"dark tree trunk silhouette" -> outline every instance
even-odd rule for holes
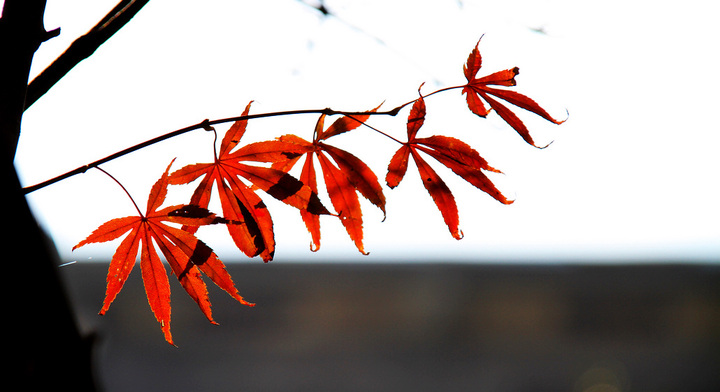
[[[10,348],[8,375],[19,381],[21,390],[49,390],[61,387],[76,391],[96,391],[91,362],[91,340],[81,336],[74,315],[58,273],[58,260],[55,248],[39,227],[24,196],[14,165],[14,158],[21,127],[30,68],[34,54],[41,43],[56,34],[46,32],[43,25],[45,0],[6,0],[0,22],[0,56],[3,68],[0,74],[0,133],[2,137],[2,178],[6,227],[3,234],[5,282],[3,286],[6,291],[4,298],[10,305],[10,311],[5,313],[6,343]]]

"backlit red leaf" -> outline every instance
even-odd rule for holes
[[[491,111],[485,106],[483,99],[505,121],[529,144],[537,147],[523,122],[508,108],[490,96],[491,94],[512,104],[534,113],[551,122],[558,124],[564,122],[555,119],[530,98],[510,90],[505,90],[489,87],[491,85],[511,87],[516,85],[515,77],[520,73],[517,67],[492,73],[486,76],[478,78],[476,76],[482,64],[481,58],[478,47],[480,40],[476,45],[471,52],[463,69],[464,74],[468,82],[462,89],[462,93],[466,95],[467,104],[471,112],[481,117],[485,117]]]
[[[108,272],[106,294],[100,314],[107,312],[111,304],[119,293],[133,268],[139,251],[141,270],[146,293],[151,309],[160,324],[166,340],[173,345],[170,329],[171,310],[170,303],[170,290],[166,270],[156,250],[156,246],[160,249],[171,268],[185,290],[196,302],[208,319],[213,323],[206,286],[202,280],[198,268],[220,287],[243,304],[253,306],[239,295],[223,264],[208,246],[191,234],[163,222],[189,223],[195,226],[216,223],[219,219],[208,211],[185,205],[170,206],[159,209],[165,200],[168,183],[168,172],[172,164],[172,161],[159,180],[154,184],[148,197],[147,212],[143,215],[113,219],[102,225],[89,236],[75,246],[73,250],[90,243],[110,241],[128,233],[116,250],[111,260]]]
[[[226,225],[229,234],[238,248],[249,257],[259,256],[266,262],[273,259],[275,248],[275,243],[272,219],[266,205],[255,192],[256,188],[285,203],[301,210],[310,209],[317,214],[328,213],[315,193],[300,181],[278,168],[246,164],[242,162],[273,162],[273,164],[284,165],[297,159],[308,150],[293,140],[285,141],[279,140],[254,143],[237,148],[247,128],[247,120],[238,120],[232,125],[223,138],[219,153],[213,163],[189,165],[176,171],[170,175],[170,183],[175,184],[186,184],[202,177],[191,199],[191,203],[206,209],[215,189],[217,189],[224,217],[233,223]],[[242,115],[247,117],[250,106],[249,102]],[[186,225],[184,229],[193,232],[196,228]],[[250,186],[243,181],[250,182]]]
[[[356,128],[370,115],[344,116],[333,122],[328,130],[324,130],[325,114],[321,114],[315,126],[313,142],[309,142],[295,135],[287,135],[277,138],[278,142],[294,144],[293,151],[305,149],[305,161],[300,178],[301,183],[309,184],[313,193],[317,195],[317,180],[313,161],[316,157],[319,162],[327,192],[331,202],[346,231],[360,252],[366,254],[363,243],[363,230],[361,206],[358,197],[358,192],[385,213],[385,197],[377,177],[363,161],[351,153],[320,141]],[[312,237],[311,249],[318,250],[320,246],[320,222],[316,212],[310,208],[300,213],[306,226]],[[273,163],[272,167],[288,172],[298,161],[298,156],[287,160]],[[366,113],[376,112],[376,108]]]
[[[362,195],[385,213],[385,198],[377,177],[365,163],[354,155],[344,150],[322,142],[321,140],[355,128],[368,118],[370,114],[358,116],[343,116],[332,124],[327,131],[323,131],[323,124],[325,116],[321,115],[316,125],[313,145],[322,170],[329,197],[346,231],[361,253],[366,254],[363,243],[363,229],[362,212],[357,193]],[[370,113],[375,112],[379,106],[367,112]],[[335,162],[336,166],[332,163],[330,159]]]
[[[407,171],[409,157],[413,157],[424,185],[434,201],[453,237],[457,239],[462,238],[462,232],[458,229],[459,221],[457,208],[453,195],[445,183],[420,154],[420,152],[427,154],[450,169],[461,178],[505,204],[511,203],[493,184],[482,171],[499,172],[466,143],[456,138],[435,135],[423,138],[415,137],[424,121],[425,109],[424,99],[421,95],[413,105],[408,118],[408,142],[404,143],[393,155],[388,166],[388,172],[386,176],[386,183],[391,188],[398,186]]]

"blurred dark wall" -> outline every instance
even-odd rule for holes
[[[720,266],[663,264],[638,266],[536,265],[372,264],[366,265],[241,262],[227,265],[242,296],[258,305],[252,309],[239,304],[213,285],[210,290],[216,324],[212,326],[174,280],[172,332],[177,348],[166,344],[145,298],[138,266],[105,317],[97,315],[103,299],[107,263],[78,263],[61,268],[85,331],[99,334],[96,356],[98,376],[107,391],[558,391],[610,392],[629,391],[720,391]]]

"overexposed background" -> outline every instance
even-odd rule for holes
[[[453,240],[412,166],[400,187],[386,191],[388,217],[365,202],[365,248],[372,254],[360,256],[337,221],[323,219],[323,246],[316,254],[309,251],[310,239],[296,211],[267,199],[276,224],[276,261],[496,261],[589,262],[650,261],[714,262],[720,260],[719,126],[715,118],[720,62],[711,47],[720,35],[716,2],[616,1],[603,2],[543,1],[326,1],[331,17],[298,0],[196,2],[154,0],[88,60],[81,63],[25,113],[16,164],[24,186],[32,185],[151,138],[204,120],[239,115],[249,100],[255,100],[251,112],[330,107],[340,110],[366,110],[385,100],[387,109],[415,98],[421,82],[424,92],[463,83],[462,65],[481,35],[482,75],[518,65],[517,90],[533,98],[558,118],[570,118],[560,127],[517,109],[538,144],[554,143],[543,151],[529,146],[494,114],[483,120],[470,113],[459,90],[427,98],[428,118],[420,135],[443,134],[466,140],[505,175],[491,176],[506,194],[516,199],[514,205],[503,206],[445,170],[439,170],[458,200],[464,240]],[[117,243],[87,246],[71,253],[71,247],[108,219],[136,213],[119,186],[95,169],[30,194],[28,198],[40,223],[51,234],[64,260],[109,259]],[[102,166],[123,182],[143,210],[149,190],[173,157],[178,157],[174,167],[212,159],[212,134],[196,131],[124,157]],[[114,1],[48,0],[45,28],[62,27],[62,34],[44,44],[36,55],[31,79],[114,6]],[[367,161],[382,180],[395,144],[365,128],[331,141]],[[249,142],[292,132],[310,139],[317,115],[250,121],[246,137]],[[227,261],[239,256],[222,228],[204,228],[197,233]],[[407,109],[396,118],[371,117],[371,124],[403,139]],[[193,187],[172,187],[172,201],[186,200]]]

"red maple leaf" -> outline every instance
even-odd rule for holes
[[[144,215],[138,210],[139,215],[113,219],[101,225],[84,240],[74,246],[73,250],[87,244],[114,240],[129,232],[125,239],[121,242],[113,256],[108,270],[106,294],[103,305],[99,313],[104,314],[119,293],[136,263],[137,254],[140,250],[140,263],[144,285],[149,304],[157,320],[161,325],[166,341],[173,344],[170,328],[171,307],[169,282],[165,268],[156,250],[158,247],[186,292],[193,298],[210,322],[215,323],[212,318],[209,298],[207,288],[201,276],[201,271],[217,285],[227,292],[234,298],[245,305],[254,306],[240,296],[222,262],[210,247],[190,233],[163,223],[168,222],[195,226],[226,222],[205,209],[187,205],[173,205],[159,209],[167,196],[168,176],[171,163],[152,188],[147,203],[147,210]]]
[[[169,178],[170,184],[185,184],[202,177],[189,203],[206,209],[209,204],[213,189],[217,188],[224,217],[234,223],[226,226],[231,237],[238,248],[249,257],[260,255],[265,262],[272,260],[275,250],[275,243],[272,219],[266,205],[255,191],[259,188],[277,199],[302,210],[310,209],[316,213],[327,213],[314,192],[309,187],[285,172],[277,169],[242,163],[246,161],[253,162],[287,159],[293,156],[293,152],[281,152],[269,150],[262,144],[255,144],[233,151],[240,141],[246,130],[248,120],[239,120],[234,123],[226,133],[221,143],[220,150],[216,155],[214,162],[188,165],[172,173]],[[197,227],[187,226],[183,229],[193,232]],[[247,116],[251,103],[243,111],[243,116]],[[243,179],[249,181],[251,185],[246,184]]]
[[[478,78],[476,76],[482,65],[482,58],[478,49],[480,40],[471,52],[463,68],[464,74],[468,82],[463,88],[462,92],[466,95],[467,105],[472,112],[481,117],[486,117],[490,110],[484,105],[483,100],[489,104],[490,108],[495,110],[501,118],[509,124],[528,143],[537,147],[529,133],[528,129],[515,113],[491,96],[497,97],[509,103],[534,113],[556,124],[565,122],[556,120],[534,101],[528,97],[511,90],[494,88],[489,86],[504,86],[508,87],[516,85],[515,76],[519,75],[519,68],[517,67],[496,72],[486,76]]]
[[[445,136],[432,136],[425,138],[417,138],[418,131],[424,122],[426,111],[425,104],[421,94],[419,99],[414,102],[409,115],[407,125],[408,140],[392,157],[388,166],[388,172],[386,176],[386,183],[391,189],[399,185],[407,170],[410,156],[415,162],[424,186],[432,198],[441,213],[448,228],[454,238],[461,239],[463,234],[459,229],[459,219],[457,206],[453,195],[446,184],[429,164],[425,160],[420,152],[424,153],[434,158],[471,184],[483,191],[502,203],[507,204],[512,203],[493,184],[483,171],[501,172],[488,164],[486,160],[481,157],[478,152],[461,140]]]
[[[303,155],[305,159],[299,179],[310,187],[314,194],[318,194],[318,184],[315,167],[315,157],[319,164],[329,198],[344,228],[360,252],[367,255],[363,243],[363,223],[361,206],[358,196],[358,192],[385,213],[385,197],[376,175],[362,160],[347,151],[323,142],[329,138],[355,129],[368,118],[369,114],[340,117],[325,130],[324,123],[326,115],[322,113],[316,125],[312,142],[294,135],[284,135],[273,141],[264,142],[266,146],[275,146],[272,151],[283,151],[287,159],[278,159],[273,163],[273,167],[287,172],[292,169]],[[312,210],[300,210],[301,216],[312,238],[311,250],[316,251],[320,248],[320,216]],[[293,155],[300,151],[301,155]],[[376,108],[367,113],[375,112]]]

